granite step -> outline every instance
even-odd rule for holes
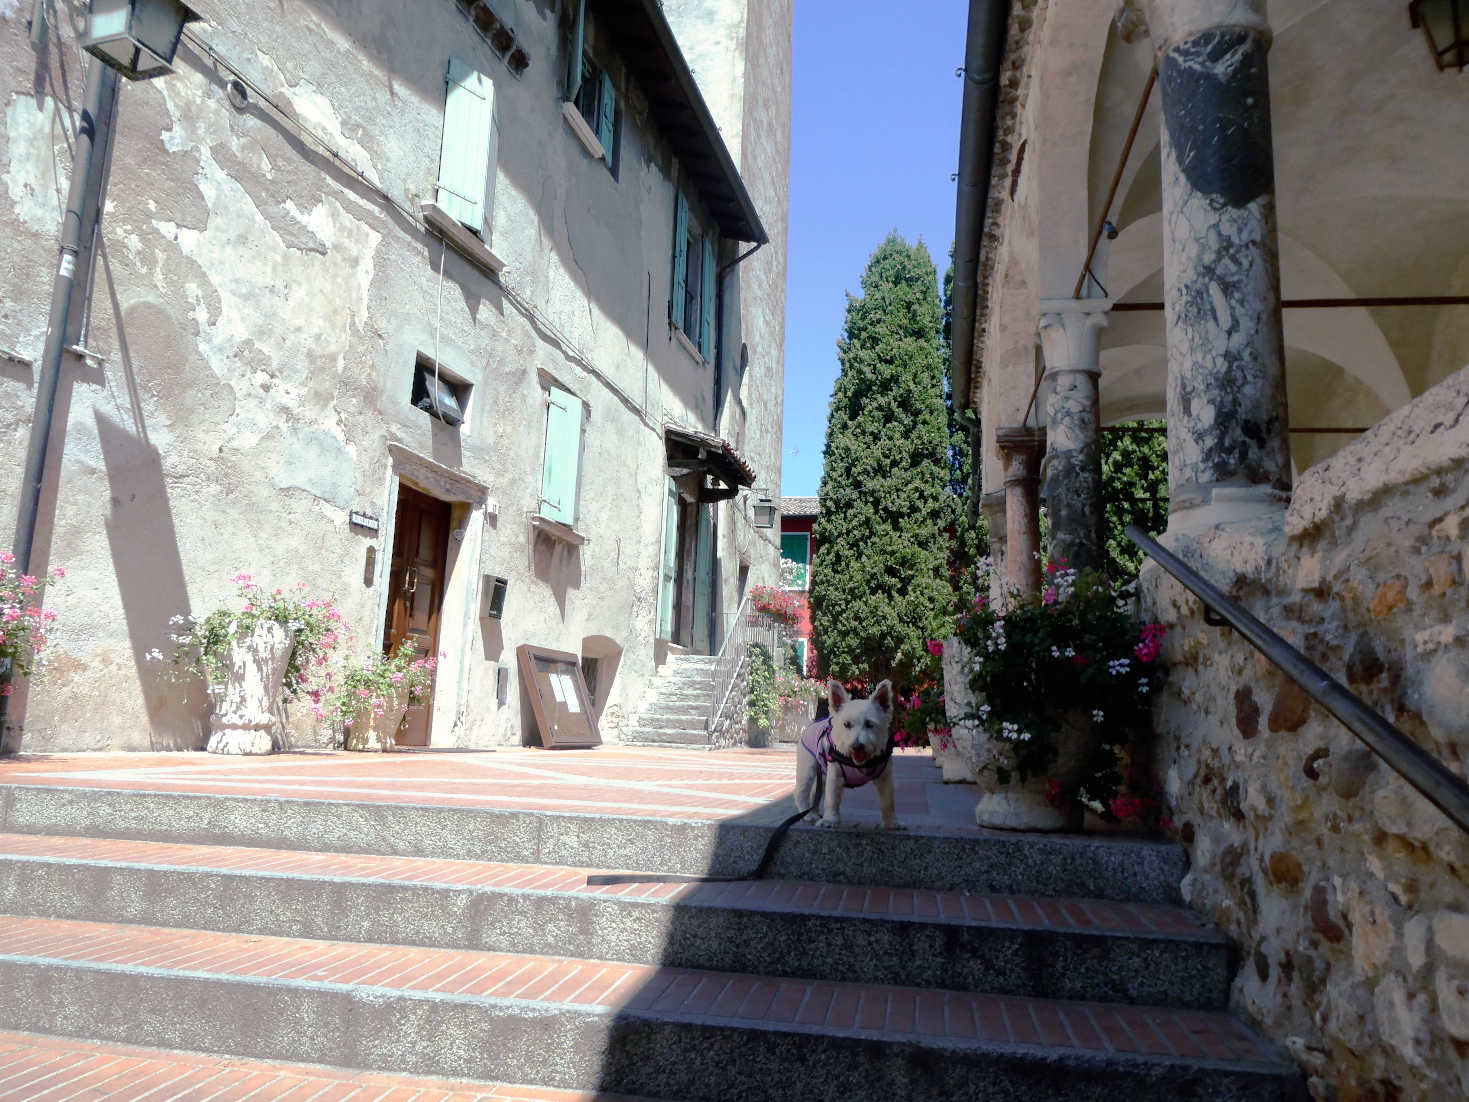
[[[318,851],[652,871],[689,875],[741,875],[755,867],[778,823],[796,809],[789,796],[766,803],[740,819],[666,818],[497,809],[425,802],[418,804],[76,787],[0,786],[0,829],[9,832]],[[925,829],[882,831],[858,829],[826,830],[800,823],[785,836],[771,868],[772,878],[886,887],[1178,904],[1187,862],[1182,848],[1169,842],[1099,836],[1034,835]]]
[[[654,1100],[490,1082],[414,1077],[301,1063],[282,1063],[14,1032],[0,1032],[0,1099],[33,1102],[110,1098],[121,1100],[145,1099],[172,1102],[253,1098],[261,1101],[291,1098],[316,1102],[381,1102],[385,1099],[410,1099],[414,1102],[650,1102]]]
[[[383,1070],[399,1075],[536,1083],[559,1089],[639,1094],[697,1102],[704,1099],[994,1100],[1044,1097],[1069,1102],[1232,1102],[1298,1099],[1300,1074],[1282,1054],[1230,1015],[1213,1011],[1117,1005],[835,981],[786,979],[675,967],[454,949],[409,947],[0,915],[7,936],[0,957],[0,1028],[270,1060]]]
[[[0,911],[36,917],[205,929],[227,932],[584,957],[809,979],[835,977],[868,983],[1213,1009],[1226,1007],[1233,964],[1232,944],[1181,906],[1050,899],[778,881],[713,884],[639,883],[588,886],[587,869],[62,837],[0,835]]]
[[[652,746],[674,746],[691,749],[715,749],[711,733],[702,726],[694,727],[681,726],[671,727],[648,726],[640,724],[623,728],[622,739],[625,744]]]

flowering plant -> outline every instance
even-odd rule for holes
[[[1128,602],[1100,572],[1071,570],[1063,560],[1046,564],[1042,591],[1026,597],[1011,589],[1002,608],[982,593],[956,620],[956,633],[973,654],[969,684],[979,705],[973,718],[1006,752],[1007,764],[996,766],[997,778],[1004,785],[1013,771],[1022,781],[1047,774],[1057,756],[1056,741],[1064,722],[1090,724],[1097,746],[1078,783],[1069,788],[1051,780],[1051,802],[1064,805],[1075,799],[1110,821],[1155,811],[1131,793],[1139,781],[1131,748],[1151,718],[1150,694],[1158,682],[1163,625],[1134,623]]]
[[[419,657],[412,642],[405,639],[394,653],[376,653],[360,661],[354,661],[331,677],[329,690],[323,694],[325,700],[315,702],[311,710],[317,718],[330,719],[346,730],[351,728],[364,711],[370,711],[374,717],[381,718],[393,709],[425,702],[432,690],[438,658],[433,655]]]
[[[48,639],[49,629],[55,619],[55,612],[43,610],[37,603],[45,586],[65,577],[65,570],[59,567],[42,577],[21,574],[14,569],[14,555],[4,551],[0,556],[0,663],[8,663],[12,675],[29,676],[33,673]],[[0,688],[0,695],[9,695],[13,687],[8,678]]]
[[[202,619],[180,615],[172,617],[169,624],[180,629],[170,635],[175,651],[168,660],[181,676],[199,675],[210,687],[221,684],[225,676],[225,662],[232,642],[247,637],[261,622],[275,622],[293,632],[293,646],[283,681],[283,693],[289,699],[307,690],[309,685],[326,679],[326,666],[332,650],[348,633],[333,598],[305,597],[305,582],[298,582],[294,591],[267,590],[244,572],[232,576],[241,608],[217,608]],[[163,653],[156,649],[147,654],[153,661],[165,661]],[[310,690],[314,700],[320,698],[320,688]]]
[[[794,628],[799,626],[801,610],[800,599],[793,594],[777,588],[768,586],[755,586],[750,589],[751,605],[755,612]]]

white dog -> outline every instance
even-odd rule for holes
[[[834,827],[840,824],[839,810],[843,790],[873,783],[877,790],[883,828],[892,829],[899,827],[895,813],[889,729],[894,714],[892,683],[884,679],[868,699],[853,699],[836,680],[829,681],[830,715],[811,724],[800,738],[795,795],[798,808],[812,808],[807,818],[817,820],[821,827]],[[822,805],[819,818],[815,809],[819,799]]]

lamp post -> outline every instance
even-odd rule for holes
[[[1469,62],[1469,0],[1411,0],[1408,6],[1411,26],[1423,30],[1436,66],[1440,72],[1453,67],[1462,73]]]
[[[89,221],[88,196],[98,196],[105,159],[96,154],[106,146],[111,118],[102,109],[113,98],[119,73],[129,79],[145,79],[172,71],[172,61],[184,23],[199,17],[179,0],[92,0],[81,45],[105,64],[89,65],[66,205],[62,223],[46,338],[37,381],[36,401],[23,474],[13,549],[18,574],[29,574],[68,319],[70,315],[83,224]],[[0,753],[8,752],[8,709],[11,669],[0,675]]]

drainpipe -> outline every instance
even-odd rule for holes
[[[717,436],[720,431],[720,419],[723,407],[724,313],[726,277],[738,265],[758,251],[767,241],[758,241],[749,249],[719,269],[716,276],[715,326],[713,378],[714,390],[714,409],[712,427]],[[719,603],[715,600],[709,600],[709,628],[711,640],[720,638],[719,625]],[[711,539],[711,550],[715,543]]]
[[[999,91],[999,77],[1010,10],[1009,0],[970,0],[966,47],[956,210],[954,277],[952,288],[951,375],[955,400],[962,406],[968,406],[977,308],[977,271],[993,161],[994,127]]]
[[[102,170],[104,159],[95,155],[99,149],[105,149],[110,118],[104,115],[103,107],[115,93],[117,73],[97,60],[89,61],[83,107],[77,132],[66,210],[61,227],[57,273],[54,282],[46,340],[38,376],[36,401],[22,483],[13,549],[17,573],[30,573],[31,559],[44,478],[63,349],[74,290],[76,262],[80,249],[82,227],[91,212],[83,210],[89,194],[96,194],[94,175]],[[0,695],[0,752],[4,752],[4,737],[8,730],[8,695]],[[6,670],[2,687],[9,688],[11,672]]]

